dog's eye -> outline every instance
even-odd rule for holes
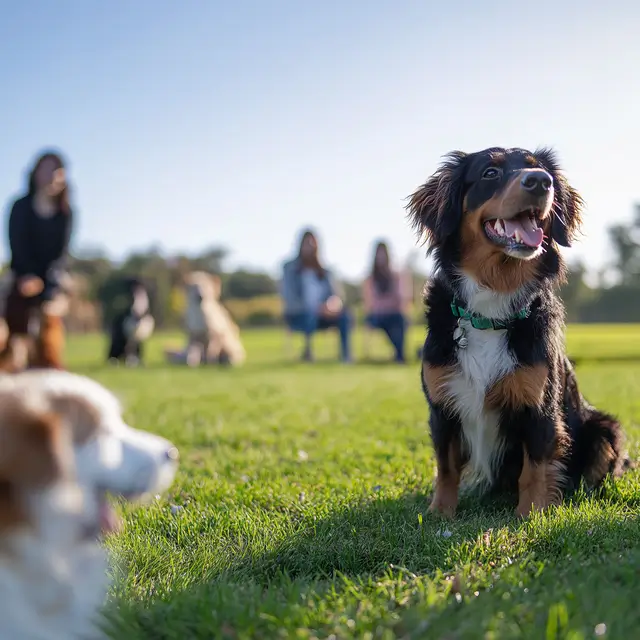
[[[489,167],[483,172],[482,177],[483,180],[491,180],[496,179],[500,177],[502,172],[499,168],[493,167]]]

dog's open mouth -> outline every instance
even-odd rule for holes
[[[109,502],[105,495],[100,503],[100,519],[101,529],[103,533],[114,533],[118,531],[121,523],[119,517],[114,508]]]
[[[521,212],[509,219],[496,218],[485,221],[484,230],[488,239],[498,246],[527,253],[534,252],[540,248],[544,239],[544,232],[540,226],[541,210],[536,208],[532,208]]]
[[[97,496],[98,513],[96,518],[90,523],[86,523],[82,529],[81,538],[87,541],[98,540],[107,535],[119,532],[121,525],[121,520],[120,518],[104,493],[99,493]]]
[[[109,501],[108,496],[104,493],[100,493],[98,496],[98,508],[99,530],[94,532],[94,536],[97,537],[119,532],[121,525],[121,521],[114,507]]]

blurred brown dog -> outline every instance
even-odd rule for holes
[[[48,361],[60,362],[64,346],[64,328],[60,319],[67,315],[69,306],[69,298],[73,290],[73,281],[71,277],[65,279],[57,296],[34,311],[30,321],[29,333],[25,335],[15,335],[10,337],[6,320],[6,301],[14,283],[14,276],[10,270],[0,275],[0,372],[16,373],[31,367],[45,367]]]

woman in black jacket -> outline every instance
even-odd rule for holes
[[[5,316],[9,332],[9,349],[14,337],[30,335],[30,322],[39,323],[35,366],[61,369],[64,344],[63,305],[65,269],[73,219],[69,201],[69,189],[66,178],[65,165],[60,155],[53,152],[46,152],[39,157],[29,175],[27,193],[13,204],[9,219],[9,240],[11,255],[10,266],[14,281],[6,302]]]

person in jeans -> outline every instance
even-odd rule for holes
[[[68,278],[65,268],[73,221],[64,162],[56,152],[46,152],[39,157],[29,175],[26,194],[14,202],[9,217],[8,232],[11,257],[10,267],[14,281],[6,301],[5,317],[9,333],[8,345],[0,358],[7,357],[15,338],[25,337],[31,334],[30,323],[34,320],[39,323],[35,367],[63,369],[62,356],[64,345],[65,282]]]
[[[365,321],[368,326],[385,332],[395,351],[395,361],[401,363],[405,361],[404,347],[407,322],[404,311],[407,302],[401,274],[392,269],[387,245],[383,241],[376,244],[372,268],[370,274],[363,283],[363,303],[366,316]]]
[[[284,310],[284,320],[291,331],[304,333],[305,343],[302,359],[306,361],[312,361],[312,336],[317,331],[337,326],[340,334],[341,359],[346,362],[351,360],[350,341],[351,318],[338,292],[338,288],[330,271],[322,266],[318,254],[318,243],[315,234],[310,230],[305,230],[302,236],[297,257],[284,264],[281,288]]]

